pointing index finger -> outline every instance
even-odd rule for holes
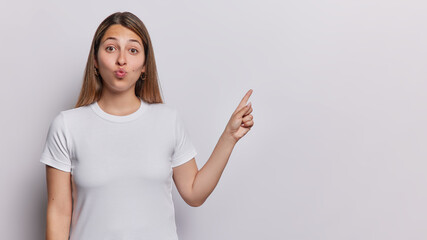
[[[238,109],[242,108],[243,107],[247,104],[248,100],[251,95],[253,91],[251,88],[245,95],[241,101],[238,107]]]

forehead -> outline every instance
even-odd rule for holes
[[[130,39],[135,39],[139,41],[141,44],[142,40],[141,39],[136,33],[129,29],[119,24],[114,24],[109,27],[101,40],[101,42],[102,42],[106,41],[104,40],[110,37],[114,37],[120,40],[121,39],[127,40]]]

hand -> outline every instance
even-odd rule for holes
[[[254,124],[253,117],[250,113],[252,112],[252,108],[251,103],[246,104],[253,91],[254,90],[250,89],[243,98],[240,103],[236,109],[233,113],[225,129],[224,134],[225,134],[233,138],[236,142],[242,138],[251,128]]]

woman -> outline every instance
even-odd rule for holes
[[[173,179],[180,195],[187,204],[194,207],[202,205],[216,186],[235,145],[253,126],[252,106],[247,102],[253,90],[248,91],[232,115],[213,152],[206,164],[199,171],[194,158],[197,153],[185,130],[184,125],[176,109],[163,103],[160,93],[153,50],[148,32],[139,18],[128,12],[117,12],[106,18],[99,26],[94,36],[86,67],[82,88],[75,108],[62,111],[56,116],[50,125],[40,162],[46,164],[46,171],[48,194],[47,221],[47,239],[98,240],[143,239],[177,239],[174,211],[171,193]]]

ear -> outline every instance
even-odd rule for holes
[[[142,73],[146,71],[146,65],[144,63],[144,65],[141,72],[142,72]]]
[[[94,64],[96,68],[100,68],[98,66],[98,64],[95,56],[94,60]]]

